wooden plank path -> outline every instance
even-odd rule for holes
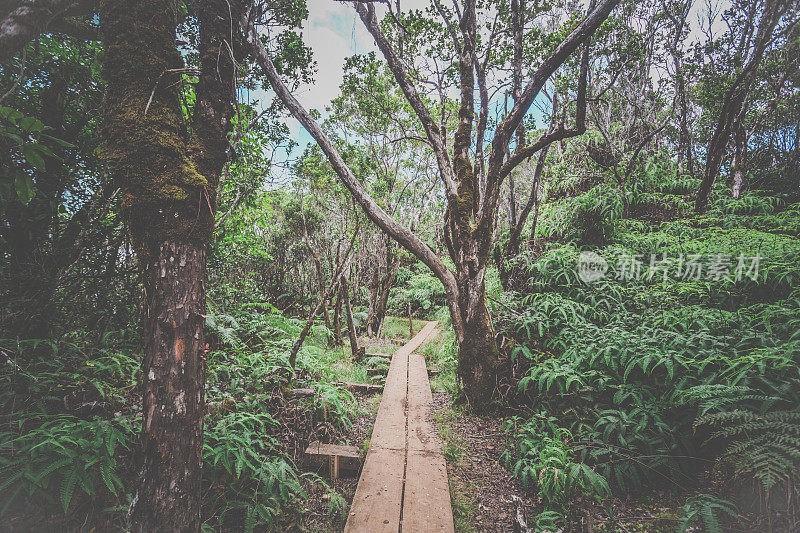
[[[454,528],[442,442],[429,414],[429,407],[432,397],[424,357],[413,352],[438,333],[437,322],[428,322],[422,330],[392,356],[369,448],[344,531],[348,533],[415,532],[453,532]]]

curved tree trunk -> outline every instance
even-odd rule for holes
[[[354,7],[385,59],[407,101],[418,117],[434,154],[449,206],[444,221],[444,240],[457,271],[453,273],[435,251],[408,228],[391,217],[368,192],[347,164],[338,149],[311,115],[297,100],[283,81],[263,44],[253,21],[242,20],[248,27],[249,41],[258,60],[278,97],[315,139],[336,173],[370,220],[426,265],[444,286],[452,323],[459,345],[459,374],[467,397],[474,408],[481,409],[490,401],[496,388],[499,353],[486,303],[484,276],[493,244],[499,197],[503,182],[515,167],[550,144],[575,133],[564,126],[509,154],[509,142],[543,87],[557,69],[581,46],[587,43],[596,29],[609,15],[620,0],[601,0],[597,5],[591,3],[586,17],[555,49],[532,74],[511,111],[491,129],[493,135],[489,157],[483,155],[490,103],[486,81],[486,64],[479,61],[473,46],[477,41],[476,3],[468,0],[464,5],[458,26],[448,24],[458,55],[458,68],[461,89],[457,128],[454,133],[452,154],[446,149],[447,135],[432,116],[394,47],[382,30],[372,2],[354,2]],[[479,116],[475,122],[475,106],[476,78],[480,102]],[[582,124],[586,107],[578,106],[576,122]],[[586,53],[581,63],[581,71],[589,70]],[[474,146],[478,146],[474,164],[471,158]],[[473,137],[473,122],[477,125]]]

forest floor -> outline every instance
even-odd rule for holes
[[[519,498],[527,508],[532,508],[536,502],[513,477],[503,465],[502,454],[506,445],[501,419],[491,415],[478,416],[453,407],[453,396],[446,392],[438,392],[433,394],[433,411],[437,413],[436,420],[439,431],[444,441],[450,487],[451,499],[457,531],[468,533],[474,531],[503,533],[515,531],[514,527],[517,505],[514,498]]]

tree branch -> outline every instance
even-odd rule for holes
[[[436,156],[437,163],[443,180],[448,199],[455,200],[457,196],[457,189],[453,172],[445,144],[445,139],[443,133],[433,119],[409,77],[405,68],[386,37],[381,30],[372,4],[354,1],[354,6],[365,26],[375,40],[396,80],[401,89],[420,120]]]
[[[509,168],[502,164],[506,147],[512,135],[544,85],[550,77],[570,56],[580,45],[586,42],[607,17],[620,0],[602,0],[602,2],[588,13],[584,21],[575,28],[566,39],[560,43],[549,57],[545,59],[530,79],[520,98],[498,127],[493,142],[489,162],[490,187],[496,200],[496,193],[503,178],[508,174]],[[517,165],[525,157],[518,157]],[[505,172],[500,172],[501,167],[505,167]],[[495,183],[491,183],[491,178],[496,179]],[[528,150],[529,155],[536,152]],[[543,144],[536,149],[542,148]]]
[[[245,19],[249,44],[252,48],[256,59],[263,70],[277,96],[295,117],[313,137],[327,157],[337,175],[370,219],[379,227],[430,268],[436,277],[441,281],[450,297],[449,301],[457,301],[458,291],[454,275],[432,249],[415,234],[392,218],[380,207],[354,175],[335,146],[308,112],[291,93],[279,76],[253,24]]]

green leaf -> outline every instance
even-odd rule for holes
[[[18,123],[19,128],[28,132],[37,132],[45,130],[45,125],[38,119],[34,117],[23,117]]]
[[[68,509],[72,499],[77,481],[78,481],[78,475],[77,471],[73,469],[69,473],[62,481],[60,492],[60,497],[64,513],[66,513]]]
[[[40,152],[35,144],[30,143],[22,145],[22,151],[25,158],[28,163],[36,169],[40,171],[45,171],[45,162]]]
[[[30,176],[22,172],[17,172],[14,181],[15,189],[21,203],[27,206],[35,194],[33,181]]]
[[[53,136],[47,134],[43,134],[39,137],[42,139],[45,139],[66,148],[74,148],[75,145],[63,140]]]

